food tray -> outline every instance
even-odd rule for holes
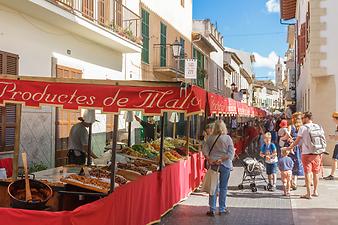
[[[77,180],[68,178],[63,178],[65,179],[61,179],[62,182],[75,186],[90,190],[102,193],[108,194],[109,190],[98,186],[87,184],[85,184]],[[115,183],[115,187],[118,187],[118,184]]]

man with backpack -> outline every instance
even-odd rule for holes
[[[297,139],[291,145],[288,149],[291,150],[297,145],[301,142],[302,158],[302,162],[304,167],[305,175],[305,180],[307,192],[305,195],[301,196],[301,198],[308,199],[319,196],[318,192],[319,174],[321,167],[322,155],[326,150],[326,141],[325,137],[324,132],[321,126],[312,122],[312,112],[305,112],[302,118],[303,122],[303,126],[299,128]],[[311,195],[311,174],[313,174],[313,181],[314,189]]]

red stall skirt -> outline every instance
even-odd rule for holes
[[[117,188],[115,192],[104,198],[89,204],[84,205],[72,211],[53,212],[24,210],[7,208],[0,208],[0,212],[1,224],[12,225],[22,224],[29,225],[91,225],[95,224],[106,225],[140,225],[152,223],[160,220],[160,217],[173,208],[173,206],[189,195],[194,189],[198,187],[202,180],[205,172],[203,166],[204,158],[201,153],[191,155],[188,160],[184,160],[166,167],[160,172],[156,172],[150,175],[143,177],[136,181]]]

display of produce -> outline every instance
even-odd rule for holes
[[[157,154],[151,150],[149,149],[151,148],[146,148],[145,145],[133,145],[132,148],[134,150],[150,159],[152,159],[156,158]],[[152,145],[146,145],[149,147]]]
[[[134,149],[127,147],[122,149],[122,153],[125,154],[136,157],[141,157],[141,158],[145,156],[139,152],[134,150]]]
[[[144,167],[148,170],[154,172],[155,170],[156,172],[158,168],[157,165],[153,164],[149,162],[147,162],[143,160],[136,160],[133,162],[135,166],[140,167]]]
[[[102,180],[102,179],[106,179],[107,182],[111,182],[110,181],[111,172],[109,171],[97,168],[91,168],[91,170],[89,172],[90,176],[93,177],[98,178]],[[118,175],[116,175],[115,178],[115,183],[119,184],[120,186],[125,184],[129,181],[127,179],[122,176]]]
[[[150,171],[149,171],[144,167],[139,167],[129,163],[127,164],[118,163],[118,168],[121,169],[130,170],[140,173],[142,175],[146,175],[152,172]]]
[[[177,151],[173,150],[170,151],[171,155],[172,155],[178,159],[182,159],[182,155],[180,155]]]
[[[182,156],[187,156],[188,155],[188,151],[186,147],[181,147],[177,148],[174,150]]]
[[[175,162],[179,161],[179,158],[177,158],[168,151],[166,152],[164,152],[164,154],[170,161]]]

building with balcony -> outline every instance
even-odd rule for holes
[[[140,63],[141,59],[140,53],[142,48],[140,35],[141,21],[139,14],[139,2],[128,1],[128,5],[124,5],[121,0],[28,0],[24,1],[18,0],[0,0],[0,74],[9,74],[26,76],[67,78],[78,79],[101,79],[114,80],[141,79]],[[67,140],[71,126],[78,121],[79,112],[72,112],[45,106],[41,109],[30,109],[23,107],[21,115],[21,126],[20,137],[21,148],[27,150],[29,160],[35,162],[41,162],[50,167],[64,164],[67,156]],[[106,134],[112,132],[112,118],[97,111],[97,117],[101,122],[95,123],[93,127],[94,136],[93,143],[93,149],[96,154],[100,154],[106,142]],[[0,142],[0,156],[10,155],[14,149],[13,142],[14,135],[19,129],[12,126],[10,128],[4,127],[0,128],[4,132]],[[2,116],[9,119],[15,112],[16,108],[12,105],[1,108]]]
[[[193,57],[198,60],[198,65],[197,84],[202,87],[211,92],[219,94],[225,97],[225,72],[223,68],[223,54],[224,50],[223,43],[223,37],[215,25],[210,22],[207,18],[206,20],[194,20],[193,23]]]
[[[252,86],[254,78],[253,65],[255,59],[253,55],[249,53],[234,49],[230,48],[225,48],[224,55],[224,68],[227,73],[231,75],[229,81],[231,82],[225,82],[228,89],[229,85],[238,90],[241,94],[243,96],[242,101],[250,105],[252,104]]]
[[[310,111],[314,114],[315,121],[321,125],[327,133],[332,133],[335,129],[335,124],[332,123],[330,116],[333,111],[338,111],[338,96],[337,92],[338,82],[338,65],[336,61],[338,32],[336,23],[338,18],[338,1],[334,0],[281,0],[281,20],[286,21],[291,20],[296,23],[295,28],[295,49],[297,65],[296,66],[296,71],[297,111]],[[327,150],[332,151],[335,142],[329,141]]]
[[[185,59],[192,58],[191,42],[192,22],[192,1],[170,1],[160,0],[156,1],[150,0],[141,0],[141,11],[142,23],[141,30],[143,43],[142,58],[142,78],[145,80],[158,80],[165,81],[184,80],[184,71]],[[176,40],[182,45],[180,56],[175,57],[172,46]]]

